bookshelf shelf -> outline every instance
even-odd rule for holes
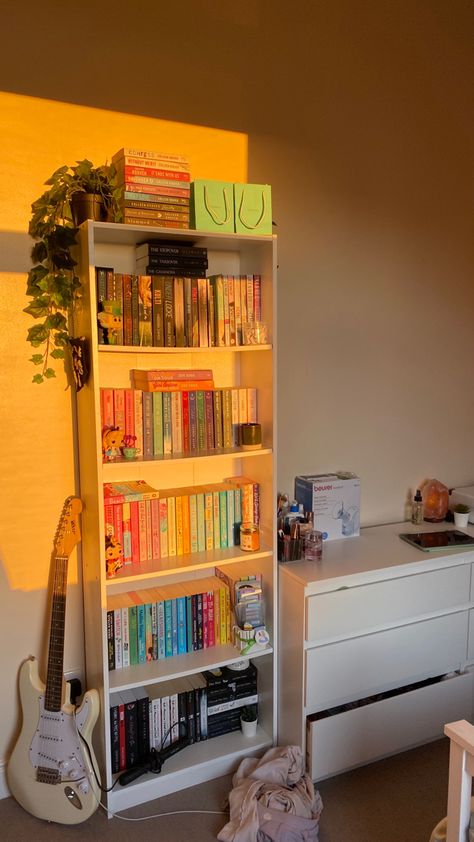
[[[109,671],[108,604],[125,593],[183,586],[213,576],[217,566],[230,572],[244,568],[261,574],[265,605],[265,622],[270,638],[270,646],[250,656],[258,674],[259,730],[255,739],[243,738],[240,731],[194,743],[181,753],[169,759],[159,775],[145,775],[129,786],[117,787],[106,795],[109,810],[120,810],[232,771],[243,756],[263,750],[276,742],[276,660],[277,620],[276,543],[274,531],[275,483],[275,379],[276,237],[182,231],[106,223],[86,222],[80,228],[79,269],[83,293],[81,310],[74,330],[90,342],[91,373],[89,382],[77,395],[77,436],[82,498],[85,504],[82,519],[82,550],[87,676],[86,685],[99,689],[103,703],[93,740],[103,788],[110,788],[114,782],[111,757],[110,695],[159,685],[169,681],[188,681],[191,676],[241,660],[240,651],[229,642],[204,649]],[[96,266],[112,267],[115,273],[135,273],[135,246],[151,239],[207,247],[209,274],[260,275],[262,319],[268,326],[272,344],[228,347],[148,347],[100,345],[97,334]],[[263,448],[248,451],[235,447],[197,453],[102,462],[101,389],[129,389],[131,368],[166,368],[212,368],[216,388],[257,389],[258,419],[262,426]],[[124,566],[111,578],[106,571],[103,483],[143,479],[158,490],[203,488],[243,474],[259,487],[261,550],[249,553],[237,547],[181,555]]]
[[[149,458],[138,457],[133,460],[127,460],[123,458],[119,458],[111,462],[103,462],[103,469],[104,481],[112,481],[120,475],[120,479],[128,479],[132,477],[136,477],[137,471],[137,467],[141,467],[151,463],[173,463],[192,460],[193,461],[199,461],[216,460],[231,457],[237,457],[240,459],[259,458],[272,455],[272,449],[263,447],[259,449],[246,451],[238,447],[216,451],[210,451],[206,453],[194,454],[182,454],[176,455],[156,456]]]
[[[174,347],[170,348],[164,347],[116,346],[110,346],[102,345],[97,347],[100,354],[131,354],[140,356],[154,354],[152,355],[162,354],[166,355],[201,354],[222,354],[249,353],[272,351],[274,347],[270,344],[263,344],[259,345],[243,345],[227,347]]]
[[[251,738],[243,737],[239,731],[192,745],[166,761],[159,776],[148,773],[134,783],[122,789],[117,788],[109,794],[109,810],[123,810],[143,801],[152,800],[159,796],[166,795],[189,785],[189,780],[196,784],[215,776],[214,771],[219,775],[230,774],[244,757],[263,752],[273,744],[273,734],[258,726],[256,735]],[[222,823],[226,823],[224,815]]]
[[[240,652],[232,645],[228,644],[214,647],[196,652],[176,656],[160,661],[154,661],[124,669],[113,671],[110,676],[110,692],[118,692],[127,688],[140,687],[144,685],[151,685],[162,681],[193,674],[203,670],[216,669],[240,658]],[[273,648],[269,646],[263,650],[255,652],[252,656],[252,660],[273,654]]]
[[[153,560],[148,562],[144,562],[139,565],[130,565],[122,567],[113,577],[107,578],[107,588],[109,592],[121,589],[122,584],[128,584],[142,582],[146,585],[151,580],[176,574],[193,571],[205,573],[206,569],[242,561],[249,562],[267,558],[272,556],[272,548],[263,547],[258,551],[250,553],[240,551],[239,546],[228,549],[214,550],[196,554],[187,554],[170,558]]]

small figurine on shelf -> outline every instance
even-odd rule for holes
[[[114,427],[106,427],[102,433],[102,444],[104,461],[111,461],[121,455],[121,448],[124,437],[124,432],[122,429]]]
[[[138,453],[138,449],[135,444],[137,437],[134,435],[127,434],[123,436],[122,446],[121,447],[122,453],[125,459],[135,459]]]
[[[105,550],[107,576],[112,576],[122,568],[123,564],[123,551],[120,542],[113,536],[106,535]]]

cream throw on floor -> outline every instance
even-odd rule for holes
[[[230,820],[217,835],[220,842],[263,842],[267,840],[317,842],[318,836],[318,822],[322,809],[322,801],[310,778],[306,773],[301,749],[297,746],[271,748],[260,758],[246,758],[240,764],[232,780],[233,788],[229,796]]]

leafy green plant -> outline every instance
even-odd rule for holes
[[[80,281],[76,271],[76,262],[71,252],[77,244],[77,231],[71,209],[71,200],[76,193],[92,193],[100,195],[109,218],[116,222],[121,221],[118,200],[120,191],[116,183],[116,169],[111,165],[94,166],[88,159],[76,162],[76,166],[62,166],[45,182],[50,188],[32,204],[32,215],[29,225],[29,233],[36,241],[31,253],[32,267],[28,273],[26,294],[32,299],[24,311],[41,322],[28,329],[27,340],[38,352],[31,357],[31,362],[42,369],[32,379],[36,384],[56,376],[50,360],[64,360],[73,328],[74,307],[80,295]]]
[[[453,511],[456,513],[460,513],[467,514],[471,512],[471,510],[470,506],[466,504],[459,503],[454,506]]]
[[[251,722],[256,721],[258,717],[257,708],[257,704],[251,704],[242,707],[241,712],[241,719],[244,721]]]

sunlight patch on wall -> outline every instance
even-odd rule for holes
[[[47,585],[54,533],[65,498],[76,491],[73,450],[72,404],[64,376],[59,371],[56,379],[40,386],[31,383],[34,369],[29,360],[32,350],[26,341],[27,330],[35,322],[22,312],[28,301],[25,288],[32,242],[27,235],[32,202],[46,190],[45,181],[60,166],[88,157],[96,165],[109,161],[114,153],[124,146],[186,155],[189,160],[192,177],[246,182],[248,145],[245,134],[121,113],[0,92],[2,131],[0,135],[0,332],[0,434],[3,442],[2,465],[3,481],[0,486],[0,582],[4,576],[10,590],[44,590]],[[77,565],[71,564],[69,582],[77,582]]]

